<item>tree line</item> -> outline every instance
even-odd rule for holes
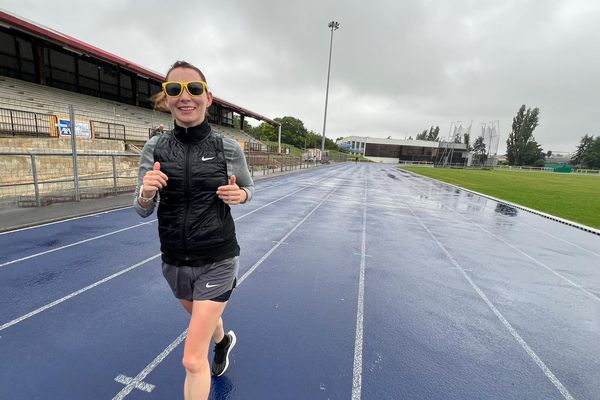
[[[273,120],[281,124],[281,142],[301,149],[308,148],[321,148],[322,136],[311,130],[306,129],[302,120],[291,116],[284,116]],[[234,127],[242,130],[259,141],[264,141],[277,142],[279,133],[278,128],[264,122],[254,128],[244,120],[244,126],[240,128],[240,120],[238,116],[234,116]],[[333,140],[325,137],[325,149],[337,151],[338,147]]]
[[[586,134],[581,140],[574,155],[571,160],[572,163],[579,168],[600,168],[600,136],[595,137]]]

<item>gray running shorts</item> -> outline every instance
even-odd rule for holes
[[[239,256],[194,267],[186,266],[176,266],[162,262],[162,268],[163,274],[176,298],[192,301],[195,300],[204,300],[227,301],[228,297],[224,299],[220,296],[232,291],[237,278],[239,266]]]

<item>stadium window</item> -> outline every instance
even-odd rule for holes
[[[80,91],[81,93],[93,96],[97,96],[99,94],[98,87],[98,82],[99,81],[80,76],[79,81]]]
[[[221,110],[221,125],[223,125],[233,127],[233,112],[230,110],[223,108]]]
[[[5,54],[0,54],[0,74],[14,78],[18,78],[19,73],[18,72],[18,62],[15,57],[11,57]]]
[[[150,82],[149,85],[149,92],[150,96],[152,96],[160,92],[162,89],[161,90],[161,85],[153,82]]]
[[[138,102],[139,106],[143,107],[152,108],[151,100],[149,99],[150,95],[150,91],[149,82],[142,78],[138,77],[138,88],[137,92]]]
[[[14,36],[4,32],[0,30],[0,54],[4,55],[8,55],[16,58],[16,49],[15,40]]]
[[[75,57],[57,50],[49,48],[44,48],[44,72],[48,85],[62,89],[73,91],[76,91],[77,87],[77,82],[75,66]]]
[[[18,61],[16,44],[15,37],[11,35],[4,32],[0,31],[0,74],[11,77],[18,78],[19,76]]]
[[[401,150],[401,145],[374,144],[374,143],[366,147],[366,152],[365,156],[380,157],[395,158],[399,158]]]
[[[79,74],[90,79],[98,80],[98,67],[94,64],[83,59],[79,59],[78,62],[78,66]]]
[[[118,71],[116,67],[111,65],[107,65],[100,68],[100,87],[101,97],[113,100],[118,100],[118,87],[117,83],[118,77]]]
[[[120,80],[120,97],[122,102],[130,104],[134,104],[134,99],[132,87],[132,77],[125,73],[121,72],[119,82]]]
[[[99,96],[99,87],[98,70],[98,66],[88,61],[82,59],[78,59],[79,85],[79,89],[80,93],[81,93],[93,96]]]
[[[217,117],[218,113],[218,109],[216,104],[213,102],[209,108],[208,113],[208,119],[210,123],[218,123],[218,119]]]
[[[33,53],[32,43],[22,38],[17,37],[16,40],[17,43],[20,61],[20,67],[21,79],[26,81],[35,82],[35,66],[34,62]]]

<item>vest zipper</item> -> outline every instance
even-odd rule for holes
[[[190,184],[191,167],[190,154],[191,148],[190,144],[186,144],[185,163],[185,178],[184,191],[185,205],[183,225],[183,235],[184,244],[183,242],[184,252],[188,251],[187,250],[188,234],[188,215],[190,208],[190,190],[191,182]],[[187,127],[186,132],[187,134]]]

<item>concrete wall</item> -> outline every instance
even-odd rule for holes
[[[94,153],[90,156],[78,155],[78,172],[80,189],[85,192],[107,192],[113,189],[113,157],[109,156],[110,153],[119,154],[114,157],[117,180],[117,185],[122,192],[132,190],[136,183],[139,155],[125,153],[123,142],[107,140],[95,140],[77,139],[78,153]],[[0,152],[30,152],[36,154],[35,159],[39,193],[43,196],[57,196],[61,194],[72,195],[74,186],[73,181],[73,160],[71,154],[71,143],[69,139],[47,138],[18,138],[0,138]],[[1,155],[0,160],[0,168],[3,172],[0,176],[0,200],[6,201],[17,201],[24,197],[31,197],[35,195],[33,181],[32,160],[30,155]],[[45,155],[54,152],[66,153],[63,155]],[[71,180],[68,182],[48,182],[58,180]]]
[[[0,137],[0,152],[33,152],[37,153],[50,152],[71,152],[71,138],[58,138],[12,137]],[[125,151],[125,146],[123,142],[115,140],[89,139],[76,139],[76,145],[78,152],[86,152],[113,153]]]

